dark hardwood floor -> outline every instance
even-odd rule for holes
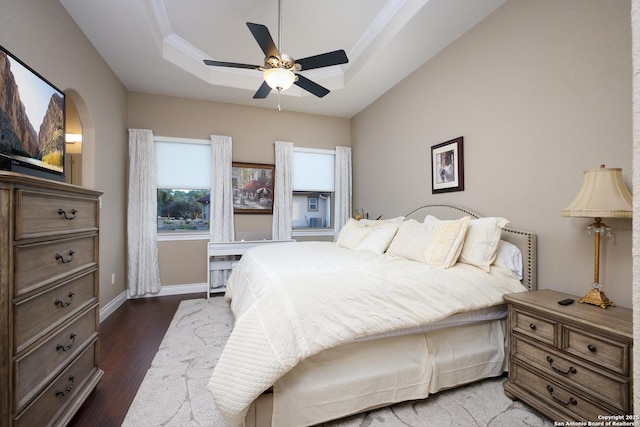
[[[101,381],[74,417],[69,425],[75,427],[99,426],[110,427],[120,426],[153,359],[181,300],[207,297],[205,293],[128,300],[100,324],[100,366],[104,373]]]

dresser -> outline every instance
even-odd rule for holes
[[[619,307],[603,309],[598,306],[578,303],[578,297],[551,290],[541,290],[508,295],[504,297],[509,305],[510,356],[509,369],[509,378],[504,384],[505,394],[512,399],[520,399],[555,421],[602,421],[602,415],[633,415],[632,400],[632,349],[633,345],[632,310]],[[574,304],[560,305],[558,301],[568,298],[575,299]]]
[[[99,200],[100,192],[62,183],[9,172],[0,172],[0,340],[0,426],[36,426],[66,425],[99,381],[103,373],[99,368],[99,307],[98,296]]]

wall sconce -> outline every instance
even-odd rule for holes
[[[595,233],[594,286],[579,302],[597,305],[603,308],[616,305],[600,290],[599,274],[600,240],[602,233],[610,237],[610,228],[602,222],[602,218],[632,218],[632,197],[623,180],[621,168],[607,168],[602,164],[599,169],[584,171],[583,183],[578,194],[572,203],[562,212],[562,216],[569,217],[584,217],[595,218],[595,222],[589,225],[587,229],[589,234]]]
[[[65,139],[66,143],[73,144],[73,143],[82,142],[82,134],[67,133],[66,135],[65,133]]]

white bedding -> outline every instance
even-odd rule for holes
[[[351,343],[324,351],[303,361],[274,384],[271,427],[296,427],[314,425],[374,408],[404,401],[422,399],[441,390],[487,378],[501,375],[507,368],[505,341],[505,319],[441,329],[427,333],[389,337],[381,340]]]
[[[226,296],[230,301],[236,319],[234,329],[214,371],[208,386],[220,411],[231,425],[240,425],[251,402],[301,361],[323,350],[360,339],[367,336],[415,327],[442,319],[457,313],[503,304],[502,294],[527,291],[508,269],[494,266],[489,273],[470,265],[459,263],[448,269],[437,269],[421,263],[397,257],[341,248],[330,242],[304,242],[273,245],[251,249],[243,256],[229,280]]]

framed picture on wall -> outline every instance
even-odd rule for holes
[[[463,150],[463,136],[435,145],[431,147],[432,192],[433,194],[446,192],[463,191],[464,187]]]
[[[242,163],[233,162],[232,165],[232,177],[233,199],[234,213],[248,213],[269,214],[273,214],[274,180],[274,174],[275,166],[266,164]]]

